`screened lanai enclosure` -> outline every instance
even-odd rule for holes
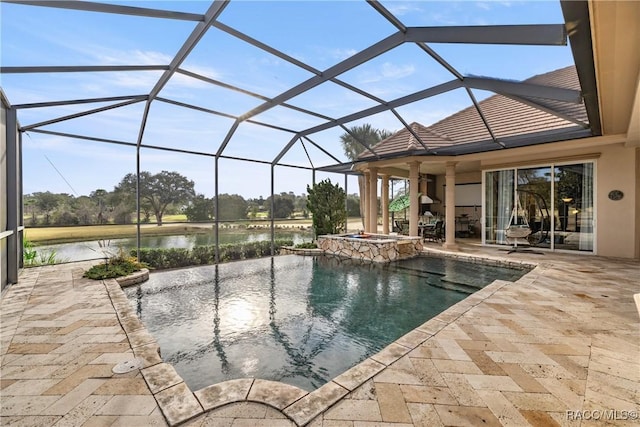
[[[359,163],[409,156],[455,156],[592,136],[601,134],[589,24],[589,10],[587,1],[498,2],[370,1],[31,1],[3,0],[0,5],[2,20],[2,226],[2,287],[17,280],[24,228],[22,195],[38,192],[66,193],[78,196],[113,187],[129,172],[140,178],[141,172],[177,171],[195,182],[195,192],[211,197],[228,194],[271,197],[282,192],[306,193],[306,186],[328,177],[349,192],[358,192]],[[500,134],[502,124],[490,121],[481,101],[497,94],[566,121],[570,125],[529,136]],[[468,107],[476,118],[464,131],[468,138],[435,145],[414,129],[413,122],[428,126]],[[392,134],[405,130],[411,134],[413,145],[383,153],[352,130],[365,124]],[[575,68],[581,87],[566,89],[561,81],[544,85],[523,82],[532,76],[571,66]],[[354,139],[361,157],[350,156],[341,143],[345,136]],[[579,121],[566,112],[570,105],[582,105],[586,115]],[[391,178],[409,178],[409,166],[387,172]],[[140,241],[140,194],[137,190],[137,237]],[[216,203],[215,228],[219,225]],[[380,195],[391,197],[383,187]]]

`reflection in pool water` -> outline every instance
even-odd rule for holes
[[[336,258],[287,255],[218,265],[152,273],[148,282],[124,290],[148,330],[158,340],[164,360],[172,364],[193,391],[228,379],[252,377],[285,382],[310,391],[320,386],[457,302],[496,279],[517,280],[525,271],[473,264],[447,259],[421,257],[390,264],[374,264]]]

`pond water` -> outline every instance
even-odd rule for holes
[[[148,282],[123,289],[147,329],[157,339],[164,361],[171,363],[193,391],[230,379],[252,377],[283,382],[311,391],[373,354],[452,305],[497,279],[515,281],[527,271],[464,262],[452,259],[420,257],[393,263],[379,264],[322,256],[283,255],[274,257],[151,273]]]
[[[70,262],[97,259],[117,253],[121,247],[126,251],[136,248],[136,237],[120,239],[114,239],[106,241],[91,241],[35,246],[38,256],[54,252],[57,262]],[[215,245],[215,233],[211,233],[164,236],[142,236],[140,245],[144,248],[184,248],[191,249],[196,246]],[[219,244],[242,243],[260,241],[270,241],[271,235],[270,230],[220,230]],[[309,231],[294,231],[276,230],[275,239],[282,239],[293,240],[294,244],[311,241],[314,235]]]

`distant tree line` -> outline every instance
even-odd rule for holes
[[[217,200],[195,192],[193,182],[177,172],[162,171],[156,174],[141,171],[140,182],[141,222],[151,222],[152,216],[158,225],[162,225],[164,215],[184,214],[189,222],[203,222],[215,220],[215,204],[219,202],[219,220],[226,221],[264,219],[268,218],[283,219],[291,218],[294,214],[305,218],[309,216],[306,194],[297,195],[292,192],[284,192],[274,195],[274,206],[272,214],[271,197],[245,198],[237,194],[220,194]],[[90,225],[101,224],[130,224],[136,222],[136,174],[128,174],[110,191],[100,189],[94,190],[87,196],[76,196],[64,193],[39,192],[28,194],[23,197],[26,226]],[[359,195],[353,194],[347,197],[347,212],[349,216],[359,216]]]

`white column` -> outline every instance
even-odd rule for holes
[[[374,167],[369,168],[369,181],[370,179],[369,188],[369,231],[372,233],[377,233],[378,204],[377,201],[377,174],[378,168]]]
[[[409,163],[410,170],[409,171],[409,193],[410,199],[409,232],[409,236],[418,236],[418,227],[419,205],[419,200],[418,196],[419,190],[419,169],[420,163],[416,161]]]
[[[454,250],[459,249],[455,241],[455,168],[456,162],[446,162],[446,190],[445,197],[446,201],[445,214],[445,242],[443,246],[445,249]]]
[[[363,224],[365,232],[370,232],[369,215],[369,207],[368,203],[369,195],[369,188],[370,184],[369,179],[369,171],[364,171],[364,190],[361,195],[362,200],[363,198],[362,206]]]
[[[389,175],[382,175],[381,201],[382,217],[382,234],[389,234],[389,180]]]

